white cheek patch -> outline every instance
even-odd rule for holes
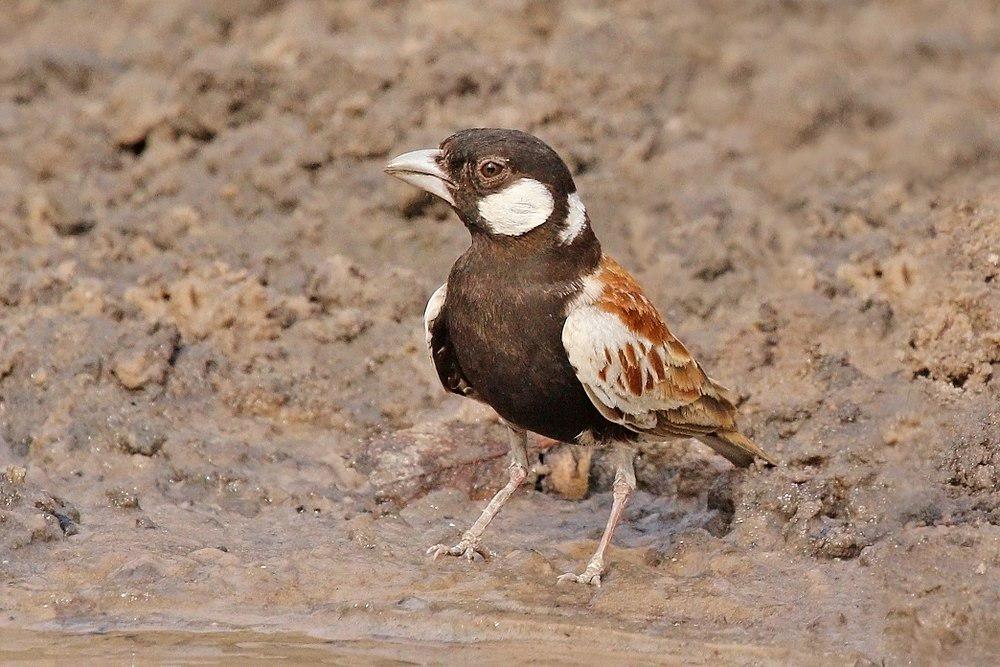
[[[568,206],[568,212],[565,227],[560,231],[559,238],[561,243],[565,245],[571,244],[585,229],[587,225],[587,219],[586,210],[584,205],[578,194],[575,192],[568,196],[567,202]]]
[[[548,189],[539,181],[528,178],[522,178],[499,192],[486,196],[479,202],[478,211],[480,216],[488,225],[492,233],[510,236],[519,236],[544,223],[549,217],[554,209],[554,200]]]

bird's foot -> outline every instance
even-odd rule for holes
[[[557,583],[572,582],[590,585],[601,588],[601,576],[604,570],[603,563],[591,561],[583,573],[578,575],[572,572],[565,573],[557,578]]]
[[[450,547],[444,544],[437,544],[427,549],[426,553],[436,560],[439,556],[446,555],[459,557],[463,557],[470,562],[479,559],[487,560],[494,557],[495,554],[480,546],[477,541],[472,541],[467,539],[463,539],[457,544]]]

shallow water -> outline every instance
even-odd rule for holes
[[[95,663],[120,664],[226,665],[279,660],[300,663],[338,665],[387,665],[441,663],[509,664],[513,662],[559,665],[606,664],[623,660],[621,652],[555,641],[550,645],[513,641],[468,644],[379,640],[367,641],[329,641],[298,634],[266,633],[243,631],[201,633],[157,630],[75,634],[48,631],[0,630],[0,664],[29,662],[33,664]],[[631,655],[629,664],[705,664],[709,662],[704,654],[660,654],[651,656]],[[751,660],[754,650],[748,646],[747,659],[757,664],[770,662],[763,655]]]
[[[72,661],[138,664],[153,661],[174,664],[231,664],[244,663],[248,660],[285,660],[329,664],[348,664],[359,649],[337,646],[307,637],[257,634],[252,632],[208,633],[163,632],[157,631],[72,634],[18,630],[0,631],[0,663],[28,661],[55,664]]]

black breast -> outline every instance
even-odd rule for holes
[[[449,277],[445,317],[451,344],[463,373],[479,397],[507,421],[526,429],[557,440],[573,442],[581,432],[591,431],[599,440],[624,429],[603,418],[590,401],[567,359],[562,340],[565,304],[577,294],[579,273],[557,271],[548,261],[537,261],[521,252],[508,252],[494,243],[474,244],[456,263]]]

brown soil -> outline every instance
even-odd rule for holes
[[[321,639],[341,641],[338,655],[441,660],[440,646],[465,659],[602,660],[758,663],[987,662],[1000,652],[1000,35],[997,2],[466,2],[19,2],[0,12],[0,623],[9,658],[32,643],[25,630],[72,632],[157,630],[168,644],[190,630],[278,633],[308,660]],[[741,392],[745,425],[786,464],[774,471],[739,472],[694,442],[671,442],[639,461],[641,491],[630,506],[602,589],[555,586],[555,576],[582,563],[594,546],[611,504],[603,462],[552,449],[544,455],[552,472],[513,500],[487,536],[498,557],[488,563],[428,562],[423,548],[455,537],[501,481],[503,429],[477,407],[442,392],[423,347],[420,311],[468,239],[446,207],[385,178],[380,167],[395,152],[434,145],[456,129],[484,125],[522,128],[542,136],[568,159],[604,247],[635,273],[676,330],[717,378]],[[72,636],[43,634],[34,645],[56,642],[92,652]]]

